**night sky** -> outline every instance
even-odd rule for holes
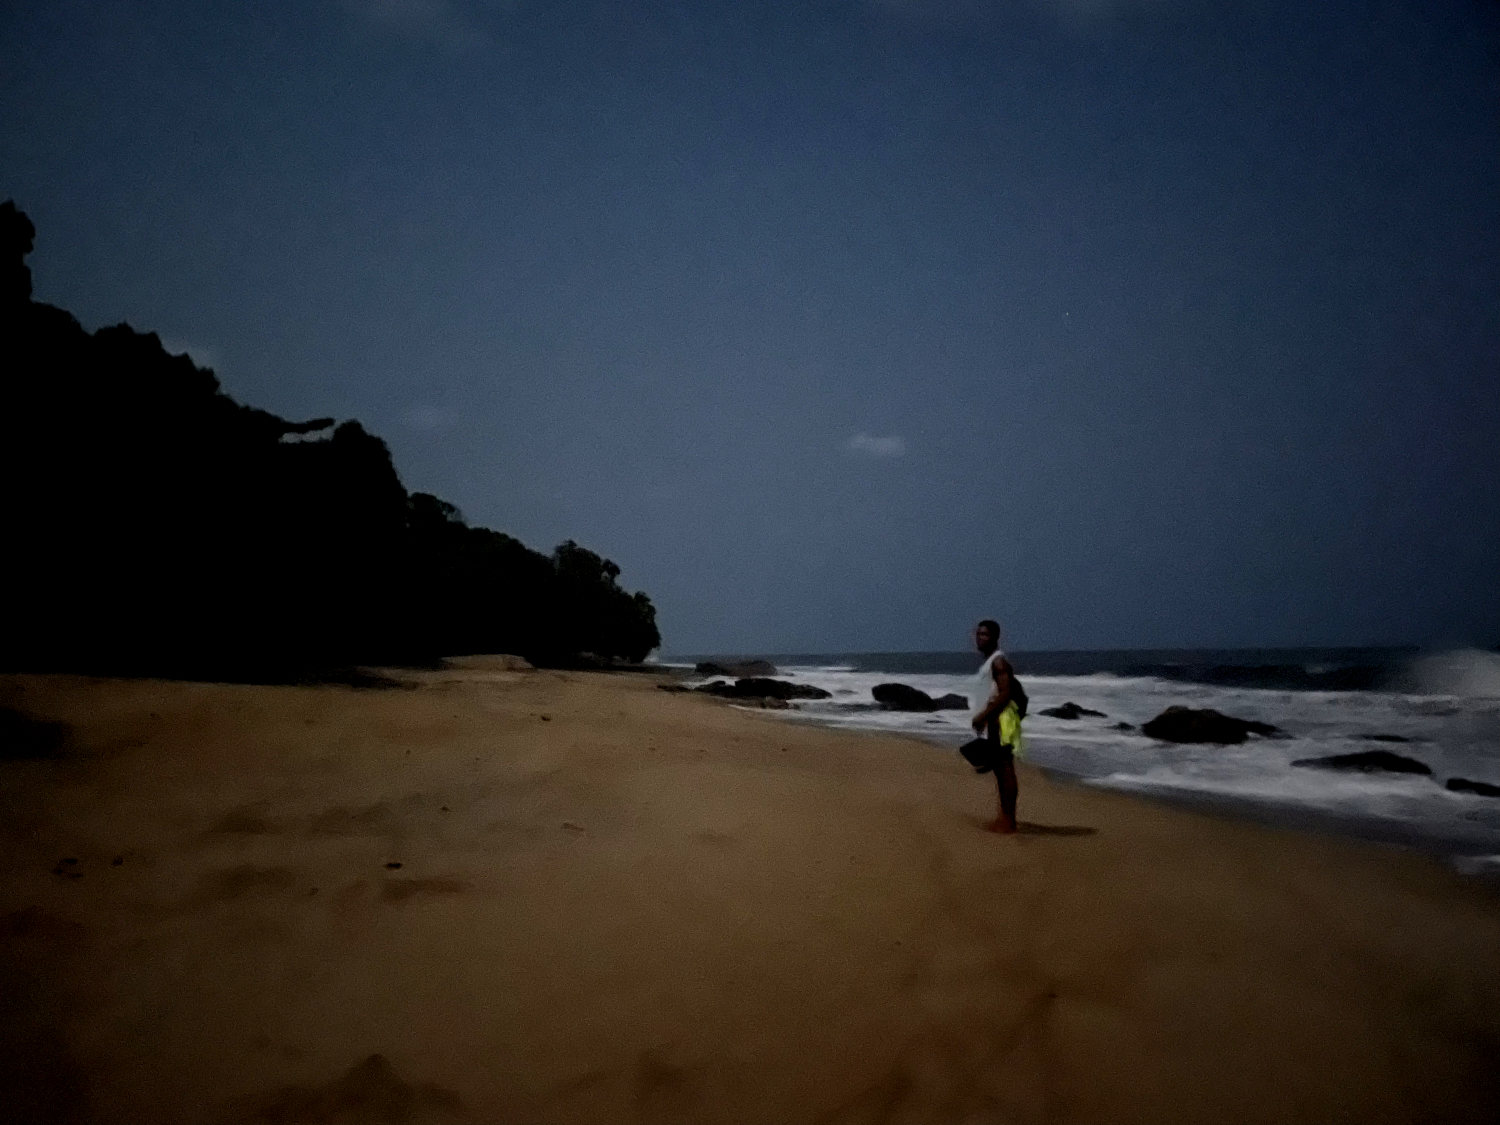
[[[0,11],[0,188],[38,224],[34,296],[73,311],[89,329],[125,320],[210,365],[237,399],[295,418],[354,417],[388,441],[403,481],[543,550],[569,537],[618,561],[624,584],[652,595],[668,652],[962,649],[976,617],[999,616],[1010,648],[1500,642],[1500,10],[1493,1],[1200,3],[1193,0],[853,0],[770,4],[405,0],[234,4],[13,0]]]

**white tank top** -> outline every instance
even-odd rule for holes
[[[971,720],[978,717],[986,707],[995,689],[993,667],[996,661],[1005,659],[1003,650],[997,649],[981,665],[975,676],[971,700]]]

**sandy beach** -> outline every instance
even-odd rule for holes
[[[1500,1116],[1500,897],[1417,854],[1240,823],[1022,775],[1021,836],[1000,839],[979,829],[993,813],[994,789],[953,754],[906,738],[825,730],[658,689],[652,675],[504,671],[478,660],[463,669],[405,674],[406,688],[278,687],[16,675],[0,677],[0,705],[70,726],[59,757],[0,761],[0,937],[7,1100],[27,1122],[257,1122],[1481,1122]]]

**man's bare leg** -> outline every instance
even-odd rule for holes
[[[995,763],[994,772],[997,783],[997,819],[988,826],[990,831],[1002,834],[1011,834],[1017,832],[1017,823],[1015,815],[1018,795],[1018,782],[1012,757],[1007,753],[1004,761]]]

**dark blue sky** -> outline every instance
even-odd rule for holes
[[[125,319],[208,361],[240,400],[294,417],[354,416],[388,440],[404,480],[543,550],[569,536],[619,561],[625,584],[652,594],[669,651],[957,649],[975,617],[1000,616],[1012,648],[1500,641],[1500,17],[1493,2],[1354,3],[1067,0],[639,4],[527,0],[331,0],[238,4],[15,1],[0,14],[0,188],[37,221],[36,297],[73,310],[89,328]]]

